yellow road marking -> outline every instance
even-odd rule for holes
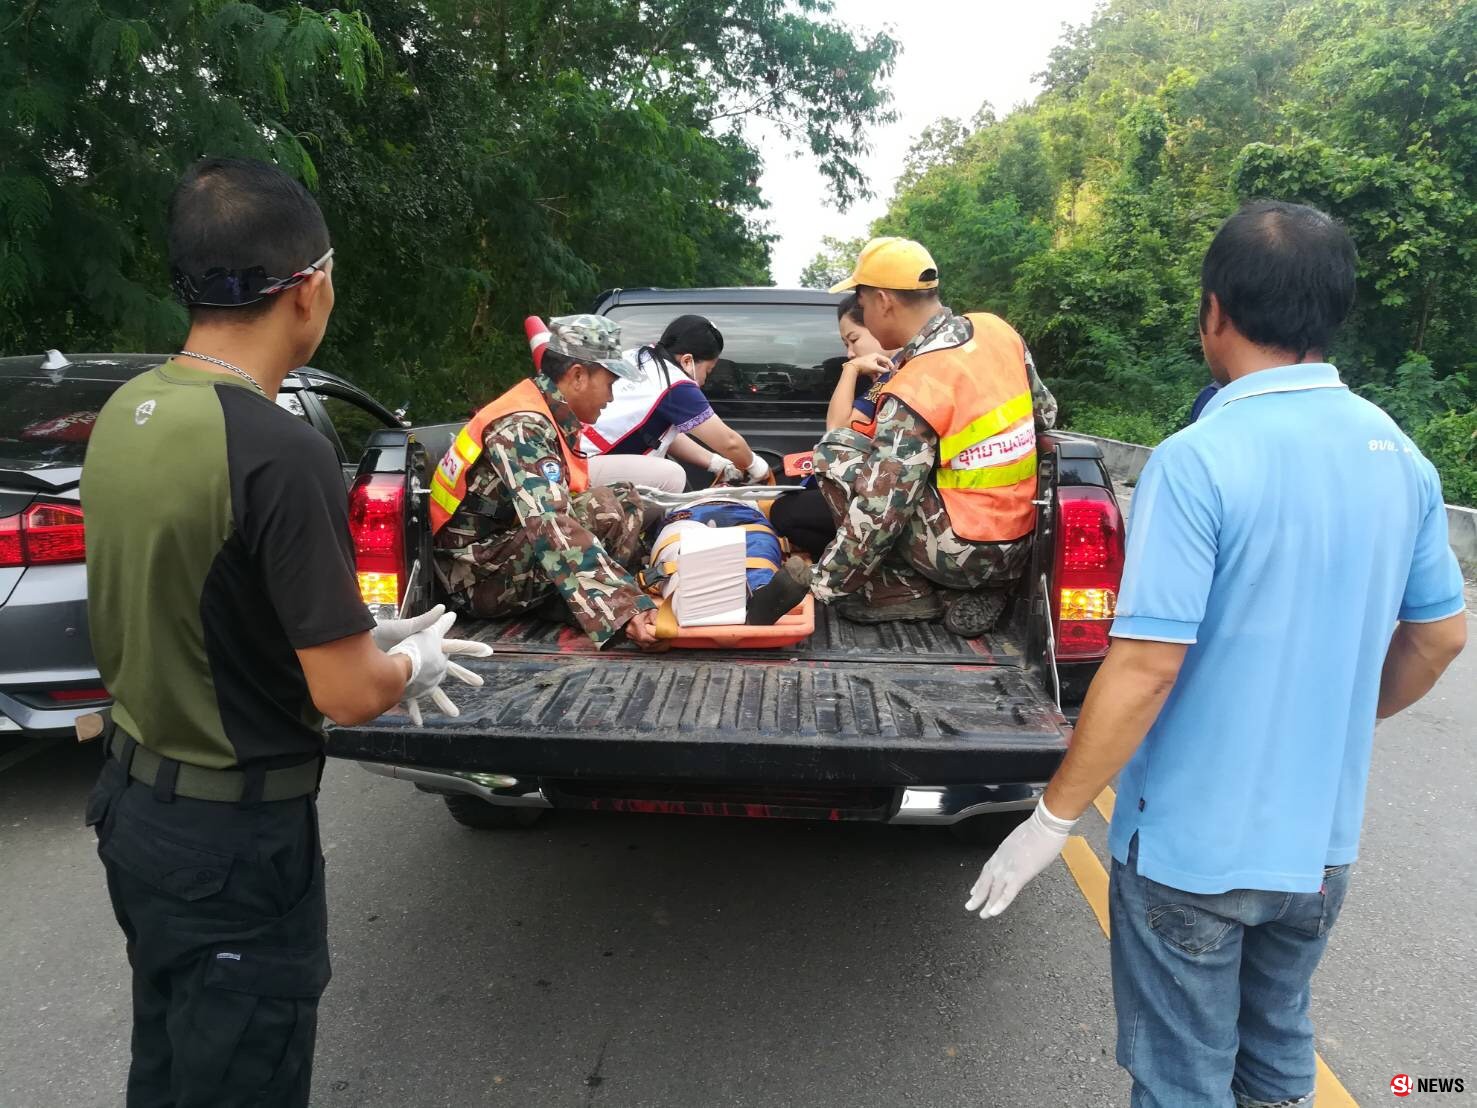
[[[1334,1074],[1320,1055],[1315,1055],[1316,1069],[1315,1100],[1319,1108],[1358,1108],[1357,1102]]]
[[[1112,787],[1105,787],[1094,801],[1094,805],[1105,822],[1111,823],[1115,807],[1116,795]]]
[[[1108,873],[1084,837],[1070,836],[1063,850],[1063,859],[1105,935],[1109,935],[1108,894]],[[1316,1071],[1315,1098],[1319,1108],[1358,1108],[1358,1104],[1319,1055],[1316,1055]],[[1110,818],[1114,799],[1111,788],[1105,790],[1095,803],[1105,818]],[[1109,811],[1102,812],[1105,805]]]
[[[1074,835],[1069,838],[1063,850],[1063,858],[1087,902],[1094,913],[1105,936],[1109,934],[1108,895],[1108,874],[1084,837]]]

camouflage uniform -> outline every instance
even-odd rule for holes
[[[876,433],[871,440],[847,427],[827,432],[813,452],[816,481],[840,526],[836,536],[812,571],[811,592],[827,603],[857,592],[870,602],[899,603],[929,595],[932,583],[961,591],[1014,581],[1025,569],[1031,545],[1030,535],[1008,543],[976,543],[956,536],[932,477],[938,458],[938,436],[929,424],[895,397],[886,396],[878,410]],[[898,355],[899,368],[920,353],[960,345],[972,336],[968,321],[943,308]],[[1038,432],[1054,426],[1058,406],[1040,379],[1028,350],[1026,358]]]
[[[639,588],[630,572],[640,559],[641,502],[633,486],[621,482],[571,497],[557,434],[576,444],[582,427],[555,384],[542,374],[535,380],[558,424],[557,430],[541,414],[513,413],[490,425],[483,435],[484,452],[469,469],[466,500],[436,537],[436,570],[453,609],[472,616],[486,618],[522,613],[555,595],[561,596],[579,625],[599,647],[608,642],[636,613],[654,608],[656,603]]]

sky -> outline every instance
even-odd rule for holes
[[[822,177],[809,165],[809,156],[768,131],[753,131],[765,161],[760,187],[770,206],[761,214],[779,239],[773,244],[771,272],[778,286],[797,285],[800,272],[820,248],[822,235],[848,238],[863,235],[872,220],[883,213],[904,156],[919,132],[941,115],[969,119],[987,100],[1001,117],[1013,107],[1030,101],[1039,90],[1030,77],[1043,69],[1064,24],[1086,23],[1097,3],[1091,0],[839,0],[836,16],[867,33],[889,28],[902,51],[890,82],[899,121],[870,134],[872,151],[861,163],[875,198],[855,203],[845,215],[836,210]]]

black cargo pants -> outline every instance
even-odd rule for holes
[[[323,865],[314,796],[248,805],[188,799],[131,779],[117,760],[109,757],[89,799],[86,819],[95,828],[115,914],[125,936],[133,978],[132,1060],[127,1089],[127,1108],[231,1108],[235,1106],[308,1106],[318,1001],[330,978]]]

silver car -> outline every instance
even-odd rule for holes
[[[161,355],[65,355],[53,350],[46,355],[0,358],[0,739],[69,731],[76,717],[109,702],[92,657],[87,620],[84,523],[78,488],[86,446],[97,412],[120,384],[165,360]],[[286,379],[277,403],[320,430],[337,449],[348,485],[371,432],[401,426],[404,413],[391,412],[348,381],[307,367]]]

